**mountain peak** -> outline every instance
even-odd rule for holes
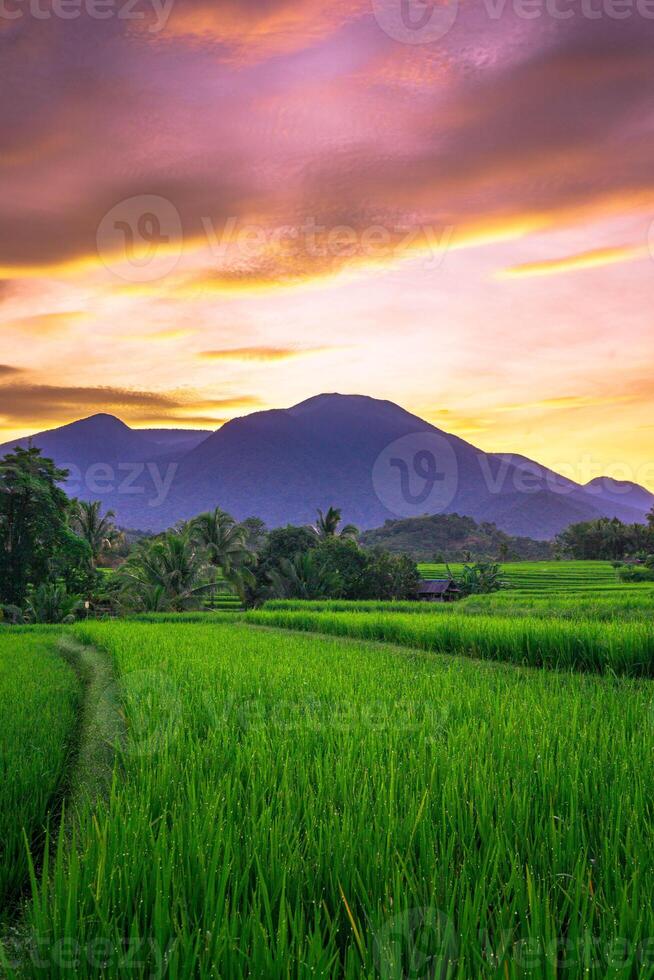
[[[347,394],[332,392],[313,396],[291,407],[286,411],[293,416],[299,416],[317,413],[337,412],[341,416],[352,414],[358,417],[363,413],[372,414],[379,420],[384,416],[393,415],[397,417],[412,418],[422,425],[426,424],[392,401],[361,394]]]
[[[375,401],[368,396],[353,394],[344,394],[336,392],[330,393],[322,393],[311,397],[291,407],[289,411],[295,413],[299,413],[305,410],[324,407],[331,405],[341,405],[352,404],[358,400]]]
[[[67,426],[61,428],[69,428],[74,427],[77,429],[94,429],[106,432],[120,432],[131,431],[125,422],[110,414],[106,413],[98,413],[71,423]]]

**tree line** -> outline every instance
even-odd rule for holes
[[[35,448],[18,448],[0,461],[0,609],[6,621],[59,622],[71,620],[80,614],[181,611],[206,606],[225,585],[246,607],[258,606],[270,598],[403,600],[416,597],[419,575],[413,558],[377,547],[361,548],[357,527],[343,524],[340,509],[331,507],[310,526],[291,526],[268,530],[259,518],[251,517],[239,523],[218,507],[160,534],[142,537],[130,546],[124,533],[115,526],[113,512],[102,513],[101,503],[70,500],[60,486],[68,474]],[[631,557],[644,565],[643,571],[621,570],[620,574],[642,578],[654,569],[654,509],[645,525],[630,525],[608,518],[573,525],[556,539],[558,555],[580,559],[605,559],[620,563]],[[462,595],[502,588],[501,568],[491,561],[465,567],[457,582]],[[117,565],[109,574],[104,566]]]
[[[356,527],[342,524],[340,511],[332,507],[318,513],[315,525],[303,527],[290,526],[269,531],[260,519],[253,517],[238,523],[219,507],[160,534],[143,538],[129,548],[124,534],[115,526],[113,512],[102,513],[100,503],[69,499],[60,486],[68,474],[35,448],[18,448],[0,461],[0,597],[5,619],[12,621],[61,622],[71,620],[82,612],[164,612],[201,607],[226,584],[247,606],[255,606],[272,597],[306,598],[403,599],[415,596],[418,580],[416,564],[404,556],[391,555],[381,550],[365,551],[359,546]],[[118,552],[125,558],[109,575],[104,568]]]
[[[618,561],[629,559],[646,563],[654,556],[654,507],[648,515],[646,524],[626,524],[616,518],[605,518],[573,524],[557,537],[556,544],[559,553],[566,557],[583,560],[588,559]]]

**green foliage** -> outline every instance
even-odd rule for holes
[[[366,580],[369,564],[369,560],[366,554],[357,544],[354,540],[331,536],[326,536],[314,553],[317,561],[331,573],[334,578],[334,584],[332,590],[325,595],[334,598],[340,597],[353,599],[361,597],[366,585]]]
[[[2,610],[2,622],[7,625],[22,625],[24,622],[24,610],[19,606],[12,604],[5,604],[0,607]]]
[[[267,536],[266,540],[259,554],[256,566],[253,570],[253,580],[246,584],[244,595],[246,603],[251,606],[258,605],[271,595],[271,577],[279,573],[283,575],[282,564],[284,560],[293,561],[298,554],[302,554],[318,546],[317,538],[308,528],[290,525],[272,530]]]
[[[618,577],[620,581],[636,583],[643,582],[654,582],[654,569],[646,566],[630,565],[626,565],[618,568]]]
[[[359,534],[359,530],[352,524],[348,524],[340,528],[342,520],[342,514],[341,510],[330,506],[325,514],[320,508],[317,512],[317,520],[316,524],[312,529],[317,538],[321,541],[324,541],[338,537],[347,540],[353,540],[357,538]]]
[[[122,544],[125,537],[118,530],[113,522],[114,512],[110,510],[103,516],[101,512],[101,502],[97,501],[92,502],[74,501],[72,508],[71,526],[78,536],[88,544],[93,563],[97,563],[100,559]]]
[[[239,524],[245,533],[245,542],[248,550],[254,554],[260,553],[266,542],[268,531],[264,521],[257,517],[252,516],[247,518]]]
[[[205,554],[198,546],[191,530],[172,531],[140,543],[116,574],[121,583],[124,602],[130,608],[143,611],[181,610],[198,606],[201,597],[213,587],[215,577],[209,571]]]
[[[251,606],[271,597],[309,599],[332,598],[357,599],[402,599],[415,596],[419,577],[414,563],[409,558],[394,556],[378,550],[371,552],[363,551],[354,540],[342,535],[330,534],[321,538],[315,534],[313,541],[289,532],[305,530],[286,528],[277,539],[273,531],[269,537],[268,552],[264,551],[257,572],[258,579],[265,573],[269,587],[262,586],[258,594],[258,602],[250,601]],[[297,543],[303,549],[291,557],[281,553],[283,547]],[[272,550],[278,546],[278,558],[272,559]]]
[[[498,563],[478,562],[473,565],[465,565],[456,579],[456,584],[464,596],[495,593],[504,587],[504,582],[502,578],[502,569]]]
[[[65,494],[57,485],[66,478],[67,473],[57,468],[52,460],[42,457],[39,449],[17,447],[14,453],[7,454],[0,463],[0,599],[19,606],[23,603],[30,584],[35,588],[50,577],[52,560],[66,536],[69,501]]]
[[[73,623],[77,615],[83,608],[83,603],[77,595],[72,595],[68,593],[65,585],[58,583],[43,583],[28,595],[25,607],[25,618],[29,623],[47,624]]]
[[[243,596],[246,586],[254,584],[254,577],[250,569],[253,562],[253,556],[247,545],[247,530],[236,523],[230,515],[216,507],[212,512],[203,513],[190,522],[188,529],[192,539],[204,552],[210,564],[215,568],[220,569],[225,580],[233,586],[239,594]]]
[[[492,524],[484,522],[479,524],[471,518],[454,514],[445,514],[385,521],[383,527],[363,532],[360,538],[361,545],[367,548],[378,547],[395,554],[407,554],[417,561],[469,561],[491,557],[506,560],[519,558],[524,559],[544,559],[552,556],[552,547],[550,543],[509,536]]]
[[[279,567],[272,570],[269,575],[272,592],[277,596],[302,599],[319,599],[338,593],[340,586],[339,574],[327,566],[316,549],[296,554],[293,559],[285,558],[280,559]]]
[[[86,595],[91,593],[97,581],[97,574],[94,567],[91,548],[86,540],[78,536],[68,528],[63,528],[57,548],[51,557],[50,566],[50,572],[51,578],[63,582],[67,590],[74,593]]]
[[[594,521],[578,523],[570,526],[557,538],[557,546],[568,556],[578,560],[595,559],[619,560],[642,551],[649,553],[654,549],[654,524],[645,525],[635,524],[628,525],[615,518],[601,518]]]
[[[420,577],[414,561],[405,555],[394,555],[380,549],[376,549],[367,555],[367,563],[361,590],[352,598],[365,599],[388,600],[401,600],[414,599],[416,595]]]

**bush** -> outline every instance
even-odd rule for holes
[[[621,581],[633,583],[646,582],[654,582],[654,568],[643,566],[624,566],[618,569],[618,576]]]
[[[501,567],[498,563],[479,562],[473,565],[465,565],[457,582],[457,586],[465,596],[476,594],[489,594],[501,590],[505,584],[501,577]]]
[[[20,625],[24,623],[24,617],[23,610],[18,606],[11,604],[4,604],[0,609],[2,613],[2,620],[5,624],[14,625]]]
[[[32,623],[45,624],[57,624],[74,622],[78,613],[82,607],[82,603],[78,596],[68,594],[65,585],[56,583],[48,583],[41,585],[29,595],[25,609],[25,619]]]

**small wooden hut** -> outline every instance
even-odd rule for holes
[[[452,579],[444,579],[442,580],[421,580],[418,585],[417,595],[418,601],[433,602],[450,602],[455,601],[461,597],[461,591]]]

